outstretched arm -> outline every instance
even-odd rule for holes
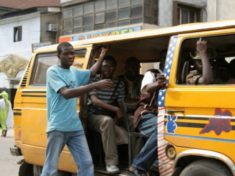
[[[76,97],[81,96],[90,91],[94,89],[100,89],[109,88],[113,86],[113,84],[111,80],[105,79],[97,82],[95,82],[82,86],[76,87],[77,88],[72,88],[64,87],[59,90],[59,92],[63,97],[67,99]]]
[[[145,94],[146,93],[153,93],[155,90],[160,89],[164,87],[165,87],[165,80],[166,80],[164,76],[163,75],[159,75],[154,82],[146,84],[142,89],[141,92]]]
[[[197,46],[196,48],[199,55],[201,59],[202,63],[202,77],[199,78],[198,83],[199,84],[209,84],[213,82],[213,75],[212,70],[207,53],[207,41],[200,39],[197,42]]]

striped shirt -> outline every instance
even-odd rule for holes
[[[113,104],[113,105],[118,102],[123,102],[125,98],[125,85],[123,81],[119,79],[113,79],[113,84],[112,88],[107,89],[95,89],[90,92],[89,91],[89,96],[95,95],[101,100],[108,104]],[[110,111],[97,106],[92,105],[92,102],[89,106],[88,111],[94,114],[108,114],[113,112],[110,112]],[[95,78],[91,80],[91,82],[95,82],[101,80],[100,76],[96,76]]]

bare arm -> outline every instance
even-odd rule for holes
[[[165,80],[166,80],[164,76],[162,75],[158,76],[158,77],[155,82],[148,84],[142,88],[141,92],[144,93],[153,93],[155,90],[160,89],[164,87],[165,87]]]
[[[105,102],[99,99],[96,95],[92,95],[91,98],[91,100],[93,104],[94,105],[102,108],[116,113],[117,119],[121,119],[123,117],[123,113],[121,109],[117,106],[112,105]]]
[[[111,80],[105,79],[97,82],[95,82],[91,83],[87,85],[81,86],[74,88],[70,88],[64,87],[59,90],[59,92],[63,97],[67,99],[81,96],[90,91],[94,89],[100,89],[113,87],[111,86],[113,85]]]
[[[95,76],[99,69],[100,69],[101,65],[102,62],[105,55],[108,50],[108,48],[106,48],[102,47],[101,50],[101,51],[98,61],[90,68],[91,72],[91,77]]]
[[[213,75],[211,66],[209,62],[209,59],[207,53],[207,41],[206,41],[199,39],[197,42],[197,51],[202,61],[202,77],[199,78],[198,83],[199,84],[209,84],[213,82]]]

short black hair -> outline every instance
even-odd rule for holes
[[[64,42],[60,43],[57,47],[57,54],[60,55],[63,49],[63,48],[68,47],[72,47],[73,49],[73,47],[70,43],[66,42]]]
[[[118,66],[117,65],[117,63],[114,57],[110,55],[106,55],[105,57],[104,55],[103,62],[106,61],[107,61],[111,62],[114,67]]]

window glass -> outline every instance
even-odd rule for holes
[[[37,55],[33,70],[33,75],[31,79],[31,83],[30,84],[34,86],[42,86],[46,84],[46,76],[47,70],[50,66],[55,65],[58,63],[58,58],[56,53],[52,53],[48,54],[41,54]],[[79,50],[75,51],[75,58],[74,63],[73,65],[79,68],[83,68],[83,66],[85,59],[86,49],[81,49],[83,50]]]
[[[100,1],[95,1],[95,12],[98,12],[105,11],[105,0],[98,0]]]
[[[74,18],[74,23],[73,21],[74,24],[75,29],[77,27],[82,27],[83,23],[83,18],[81,17],[76,17],[78,18]]]
[[[183,4],[176,2],[174,2],[174,11],[175,11],[173,19],[175,25],[180,24],[192,23],[196,22],[200,22],[201,20],[200,15],[201,17],[201,10],[202,9],[191,6]]]
[[[64,21],[63,28],[67,30],[69,30],[73,28],[73,22],[72,18],[70,19],[64,19]]]
[[[86,25],[93,25],[94,23],[94,16],[92,15],[87,15],[89,16],[84,16],[83,20],[83,24]]]
[[[46,73],[48,68],[53,65],[57,64],[58,60],[56,53],[52,53],[54,54],[41,54],[37,56],[35,66],[34,64],[33,75],[34,73],[33,78],[31,82],[31,85],[45,85],[46,83]]]
[[[142,17],[143,15],[143,11],[142,6],[139,6],[131,8],[131,18],[134,19],[132,18]]]
[[[117,0],[106,0],[107,11],[108,10],[118,9],[117,8]]]
[[[137,19],[132,19],[131,22],[131,24],[135,24],[143,22],[143,19],[141,18],[135,18]]]
[[[103,13],[97,13],[95,16],[95,24],[105,23],[105,14]]]
[[[130,17],[130,8],[122,8],[124,9],[119,9],[118,17],[120,19],[118,20],[127,19]]]
[[[213,80],[209,83],[201,83],[204,84],[235,84],[235,35],[225,35],[221,36],[205,37],[201,40],[207,41],[207,57],[209,65],[207,70],[211,68]],[[203,70],[203,66],[205,69],[205,63],[204,65],[196,51],[196,43],[198,40],[198,38],[194,38],[192,39],[188,39],[183,42],[181,48],[178,64],[177,79],[177,84],[190,84],[194,85],[201,84],[197,81],[202,78],[204,79],[206,75]]]
[[[74,17],[78,16],[82,16],[83,14],[83,6],[84,5],[80,4],[76,6],[74,6],[73,11],[73,15]]]
[[[68,18],[72,18],[73,14],[72,8],[65,8],[62,12],[63,17],[64,19]]]
[[[85,3],[84,6],[84,14],[87,14],[94,13],[94,6],[93,2],[89,3]]]
[[[130,5],[130,0],[119,0],[119,8],[129,7]]]
[[[118,22],[118,26],[122,26],[129,25],[130,24],[130,20],[123,20]]]
[[[16,26],[18,27],[14,27],[13,34],[14,42],[17,42],[22,41],[22,26]]]
[[[117,12],[115,11],[109,11],[111,12],[106,12],[106,21],[107,23],[116,21],[117,19]]]
[[[138,5],[142,5],[143,4],[143,0],[131,0],[131,5],[133,6]]]

